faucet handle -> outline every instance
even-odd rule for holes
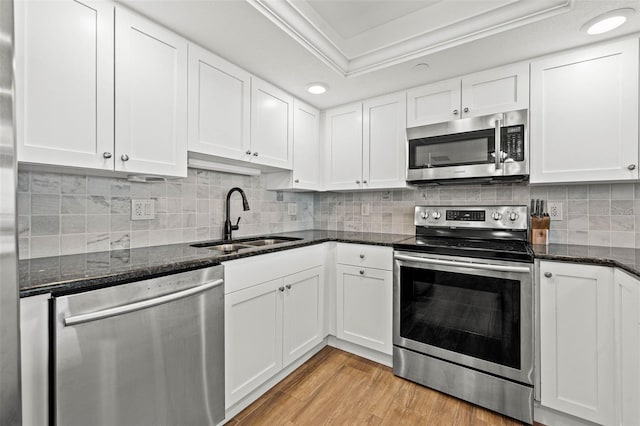
[[[239,223],[241,219],[241,217],[238,217],[236,224],[231,226],[231,229],[234,230],[238,230],[239,228]]]

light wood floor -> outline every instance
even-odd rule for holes
[[[322,425],[326,424],[355,425],[519,425],[516,421],[394,376],[391,369],[352,354],[327,346],[316,355],[239,414],[227,424],[232,426],[257,425]]]

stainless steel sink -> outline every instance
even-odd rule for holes
[[[194,244],[190,245],[193,247],[202,248],[218,251],[224,254],[228,254],[237,252],[241,250],[255,249],[259,247],[276,245],[286,243],[293,241],[301,240],[301,238],[283,237],[259,237],[255,238],[250,238],[238,240],[231,242],[216,241]]]

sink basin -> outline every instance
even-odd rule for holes
[[[191,245],[192,247],[205,248],[227,254],[234,253],[240,250],[253,249],[264,246],[269,246],[300,240],[302,238],[282,237],[259,237],[257,238],[251,238],[239,240],[234,240],[233,242],[227,243],[221,241],[217,241],[201,243]]]

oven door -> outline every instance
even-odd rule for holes
[[[458,257],[429,255],[421,253],[396,251],[394,267],[394,345],[526,384],[533,384],[533,294],[532,265],[527,263],[482,260]]]

